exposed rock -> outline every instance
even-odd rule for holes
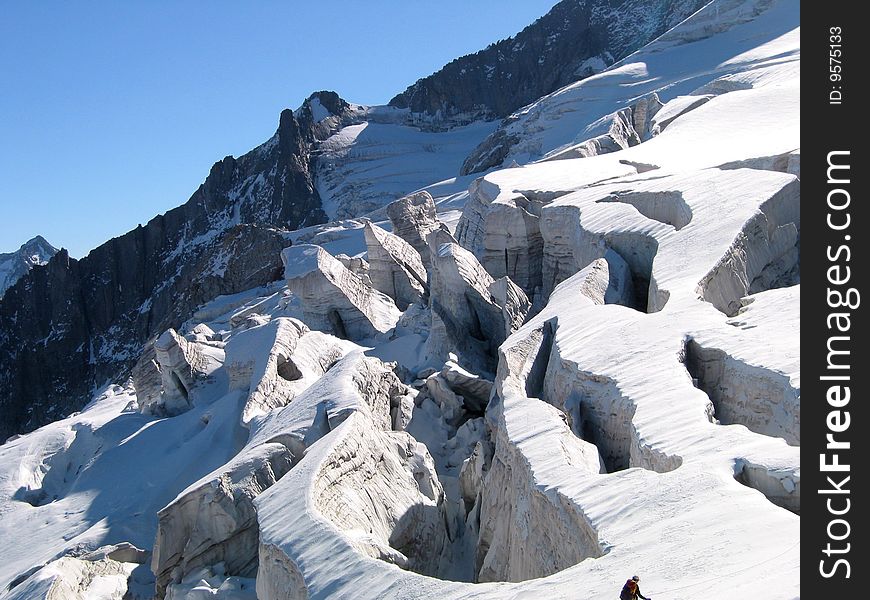
[[[350,271],[321,247],[306,244],[287,248],[281,254],[289,289],[301,299],[307,325],[313,329],[330,332],[341,338],[358,340],[375,337],[388,331],[395,326],[401,315],[392,300],[384,294],[366,285],[362,279]]]
[[[795,14],[786,14],[774,0],[753,0],[749,2],[723,1],[711,2],[663,2],[654,7],[646,6],[646,15],[632,15],[634,22],[625,25],[632,28],[647,19],[655,21],[664,16],[658,9],[681,14],[679,27],[661,29],[656,38],[629,58],[586,80],[576,76],[551,93],[518,107],[466,158],[461,174],[481,173],[494,167],[506,166],[515,161],[525,165],[541,160],[598,155],[617,148],[641,148],[648,144],[633,144],[633,130],[642,142],[668,126],[695,116],[696,120],[729,125],[764,104],[759,98],[747,102],[747,108],[724,119],[707,105],[691,107],[691,99],[669,108],[669,114],[643,132],[636,129],[634,117],[626,112],[637,99],[655,93],[672,102],[677,94],[727,97],[732,91],[766,87],[776,79],[794,86],[799,64],[799,38],[791,33],[800,25]],[[780,108],[782,119],[765,117],[758,126],[738,135],[724,127],[714,132],[705,125],[692,129],[693,146],[707,143],[712,151],[690,156],[685,153],[660,152],[662,145],[655,144],[645,152],[631,153],[645,156],[637,162],[657,165],[675,155],[685,169],[687,159],[706,168],[744,156],[747,138],[754,138],[757,150],[767,146],[770,154],[792,150],[800,144],[781,144],[783,125],[795,119],[797,95],[790,91],[787,103]],[[759,46],[750,32],[758,27],[774,31],[787,45],[776,49]],[[726,34],[729,60],[707,51],[711,47],[707,41],[732,28],[748,34]],[[581,4],[602,15],[625,10],[631,5],[640,9],[640,3],[621,2],[606,8],[594,1]],[[494,78],[503,64],[501,59],[491,65]],[[730,58],[741,56],[739,69]],[[611,24],[621,28],[618,17]],[[709,139],[717,139],[717,144],[709,146]],[[781,60],[774,68],[770,60]],[[465,75],[474,78],[474,70]]]
[[[423,302],[428,293],[427,274],[418,251],[401,238],[388,232],[374,224],[367,222],[364,231],[370,266],[369,273],[373,287],[394,299],[398,308],[404,311],[409,305]]]
[[[109,379],[124,380],[155,336],[170,327],[178,328],[198,306],[222,294],[234,294],[281,278],[280,250],[289,244],[283,234],[288,230],[327,221],[314,180],[314,146],[331,133],[351,108],[332,92],[318,92],[297,112],[283,110],[274,136],[240,158],[227,157],[213,165],[205,181],[186,203],[119,237],[102,244],[80,260],[71,259],[66,251],[58,252],[38,274],[28,275],[19,290],[0,297],[0,403],[5,417],[0,423],[0,438],[44,424],[84,405],[93,389]],[[315,102],[331,114],[330,118],[316,120],[312,107]],[[45,385],[33,386],[29,382],[36,371]]]
[[[429,192],[423,191],[403,197],[387,206],[387,213],[393,225],[394,233],[413,247],[419,254],[424,265],[427,269],[429,265],[429,250],[426,240],[430,233],[437,230],[448,231],[445,225],[438,220],[434,200]]]
[[[30,550],[27,527],[7,527],[0,543],[4,598],[136,598],[132,571],[147,571],[148,553],[128,543],[91,550],[108,539],[156,540],[151,562],[158,596],[171,600],[209,598],[258,599],[365,598],[389,599],[604,598],[614,590],[612,574],[640,568],[663,589],[703,588],[712,599],[799,596],[800,547],[799,156],[788,133],[769,145],[758,140],[780,126],[779,111],[794,116],[793,45],[797,10],[788,0],[715,0],[683,31],[671,32],[641,58],[588,81],[578,99],[569,88],[524,109],[530,126],[521,161],[565,134],[564,159],[607,128],[596,153],[613,146],[616,155],[541,163],[490,173],[472,184],[456,240],[438,223],[432,198],[401,208],[409,236],[428,241],[418,265],[414,246],[361,221],[303,234],[338,243],[372,237],[375,260],[330,256],[321,246],[297,246],[280,253],[291,287],[220,298],[147,345],[132,375],[143,409],[172,419],[135,415],[132,389],[110,386],[82,412],[0,446],[0,509],[4,523],[36,524],[45,542]],[[245,245],[253,227],[196,264],[205,268],[167,313],[180,319],[192,298],[231,288],[278,254],[257,253],[275,243]],[[652,80],[674,95],[712,77],[689,43],[733,26],[735,12],[761,21],[728,37],[715,61],[739,71],[710,83],[704,101],[678,96],[662,108],[648,90]],[[333,94],[319,92],[281,126],[309,123],[307,136],[319,139],[345,121],[352,107]],[[634,7],[650,15],[622,24],[644,30],[696,0],[589,0],[592,20]],[[576,125],[590,105],[627,106],[608,91],[642,100],[584,129]],[[661,72],[682,44],[690,72]],[[376,278],[407,309],[401,315],[389,297],[371,285]],[[709,581],[725,564],[730,585],[710,587]],[[366,349],[303,324],[348,337],[365,339]],[[115,486],[118,466],[128,467],[125,486]],[[46,320],[42,336],[65,335]],[[36,283],[57,261],[25,278]],[[452,208],[466,196],[460,192],[443,204]],[[401,359],[401,367],[365,354]],[[234,248],[251,253],[236,261]],[[66,300],[55,293],[52,310]]]
[[[219,226],[220,213],[206,215],[202,206],[226,201],[232,184],[230,175],[216,167],[206,184],[187,204],[95,249],[84,259],[74,260],[63,249],[42,268],[34,269],[0,299],[0,403],[5,417],[0,421],[0,434],[29,430],[83,407],[95,389],[108,380],[125,381],[140,358],[144,361],[143,368],[156,378],[151,343],[168,328],[179,328],[198,306],[222,294],[234,294],[281,278],[280,250],[289,244],[282,231],[258,225]],[[193,245],[191,232],[203,227],[203,236]],[[38,372],[42,385],[32,386],[32,374]],[[218,185],[219,176],[229,178]],[[45,337],[52,330],[58,335]]]

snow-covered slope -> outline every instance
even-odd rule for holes
[[[600,153],[623,147],[651,138],[664,128],[675,115],[703,104],[708,98],[775,82],[795,82],[799,76],[799,3],[771,0],[731,0],[727,2],[713,2],[680,25],[603,72],[556,91],[515,112],[468,158],[464,172],[479,172],[495,166]],[[601,141],[592,148],[588,142],[612,132],[621,112],[654,93],[669,107],[654,124],[636,115],[630,129],[638,129],[635,141],[622,131],[626,140]],[[710,137],[707,143],[711,148],[716,145]]]
[[[409,111],[388,107],[360,107],[356,121],[340,129],[318,145],[316,182],[324,210],[331,220],[360,216],[386,206],[389,202],[432,183],[458,175],[463,162],[468,155],[498,124],[493,121],[478,121],[437,132],[422,130],[409,122]]]
[[[0,445],[0,598],[67,598],[272,599],[383,598],[616,598],[625,579],[639,572],[645,596],[676,599],[740,597],[791,600],[800,596],[800,175],[797,5],[789,0],[719,0],[636,55],[669,77],[646,83],[640,63],[631,61],[538,102],[538,120],[515,120],[516,149],[541,145],[535,157],[556,158],[469,176],[424,181],[426,136],[388,118],[390,109],[351,108],[357,113],[325,136],[321,155],[334,169],[317,174],[318,189],[353,189],[381,229],[358,217],[287,233],[294,246],[281,252],[285,280],[208,301],[183,324],[162,334],[129,379],[103,389],[83,411]],[[457,149],[444,152],[444,172],[483,124],[442,133]],[[378,195],[398,194],[405,184],[427,189],[382,210]],[[312,101],[307,108],[318,124],[338,115]],[[561,93],[571,101],[551,111]]]
[[[40,236],[36,236],[22,245],[16,252],[0,254],[0,297],[2,297],[6,290],[13,285],[23,276],[28,273],[33,266],[46,264],[50,258],[59,251]]]

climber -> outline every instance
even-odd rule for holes
[[[620,594],[620,600],[636,600],[639,598],[643,600],[651,600],[651,599],[642,595],[639,586],[639,577],[635,574],[631,579],[627,580]]]

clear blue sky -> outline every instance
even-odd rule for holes
[[[453,59],[514,34],[548,11],[557,0],[442,0],[436,3],[417,0],[371,0],[367,2],[249,2],[168,0],[97,2],[3,2],[0,11],[0,253],[14,250],[37,233],[79,258],[94,247],[187,200],[207,174],[211,164],[227,155],[239,156],[273,135],[281,109],[298,107],[313,90],[332,89],[349,101],[365,104],[384,103],[413,82]]]

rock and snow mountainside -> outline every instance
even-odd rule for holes
[[[463,167],[464,175],[503,165],[599,154],[633,146],[658,134],[679,114],[697,108],[712,97],[758,86],[764,78],[791,79],[797,70],[796,33],[781,32],[781,23],[794,22],[793,8],[771,0],[715,2],[716,11],[707,8],[695,14],[682,24],[636,52],[624,58],[604,72],[564,87],[525,106],[504,120],[500,127],[471,154]],[[790,62],[795,69],[783,71],[774,67]],[[667,110],[653,116],[662,103],[671,103]],[[779,47],[783,53],[773,52],[774,47]]]
[[[41,236],[37,236],[23,244],[16,252],[0,254],[0,297],[2,297],[6,290],[31,270],[35,266],[45,265],[51,257],[55,255],[58,251]]]
[[[493,44],[479,52],[456,59],[436,73],[421,79],[390,101],[391,106],[411,109],[419,123],[438,125],[439,117],[449,117],[456,120],[503,118],[519,108],[561,87],[598,72],[672,28],[703,6],[709,0],[562,0],[545,15],[516,35]]]
[[[800,596],[800,291],[799,6],[790,0],[715,0],[691,18],[610,70],[544,97],[514,120],[517,149],[527,140],[545,160],[431,184],[369,216],[270,236],[267,244],[235,245],[226,272],[234,292],[200,303],[163,330],[127,376],[101,387],[82,411],[0,444],[0,598],[216,599],[439,598],[615,598],[626,578],[639,572],[651,597],[789,600]],[[327,140],[369,109],[324,96],[306,103],[317,140]],[[281,279],[263,284],[243,275],[267,268]],[[25,279],[48,295],[54,288],[39,278],[54,262]]]

